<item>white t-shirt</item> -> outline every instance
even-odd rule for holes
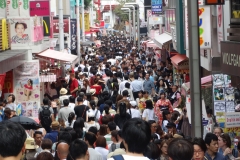
[[[146,118],[149,120],[155,120],[154,117],[154,110],[153,109],[149,110],[151,109],[145,109],[142,116],[144,118],[148,117]]]
[[[107,156],[109,152],[107,149],[100,147],[95,147],[95,150],[101,154],[103,159],[103,160],[107,160]]]
[[[75,103],[69,103],[69,107],[74,110],[75,106]]]
[[[67,121],[65,122],[65,126],[68,127],[69,127],[73,128],[74,122],[77,120],[73,120],[71,124],[71,126],[69,126],[69,122]]]
[[[131,115],[129,110],[128,108],[127,113],[129,113],[130,114],[132,118],[141,118],[141,115],[139,110],[132,108],[131,109]]]
[[[139,157],[126,155],[122,155],[124,159],[125,160],[151,160],[149,158],[145,157]],[[108,160],[115,160],[113,158],[109,158]]]
[[[86,130],[87,133],[89,129],[89,128],[93,126],[97,128],[98,131],[100,128],[100,126],[98,122],[95,122],[91,124],[92,123],[85,123],[87,122],[84,123]]]
[[[97,119],[101,118],[100,117],[100,111],[96,109],[95,110],[91,109],[90,108],[87,112],[86,110],[86,115],[89,116],[90,115],[94,115],[94,117],[96,113],[96,118]],[[97,113],[95,112],[99,112]]]

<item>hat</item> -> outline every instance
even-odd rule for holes
[[[134,106],[132,107],[136,106],[137,106],[137,105],[136,101],[130,101],[131,106]]]
[[[174,138],[182,138],[184,137],[178,134],[174,134],[173,137]]]
[[[96,89],[91,89],[90,88],[89,93],[91,93],[91,95],[94,95],[96,93]]]
[[[80,72],[79,75],[83,75],[83,72]]]
[[[59,127],[59,122],[58,121],[54,121],[51,123],[51,127]]]
[[[176,128],[176,124],[172,122],[169,122],[166,126],[166,128]]]
[[[68,92],[65,88],[61,88],[60,93],[60,95],[64,95],[68,93]]]
[[[27,138],[25,142],[26,143],[26,147],[24,147],[28,150],[32,149],[36,149],[36,147],[35,143],[34,138]]]

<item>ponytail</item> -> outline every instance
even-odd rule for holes
[[[96,106],[96,104],[94,100],[91,100],[90,103],[92,110],[95,110]]]
[[[109,115],[109,105],[105,104],[104,109],[106,115]]]
[[[75,116],[76,115],[72,112],[70,112],[68,118],[68,122],[70,127],[71,125],[73,120]]]

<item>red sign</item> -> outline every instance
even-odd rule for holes
[[[13,93],[13,70],[6,72],[6,76],[4,82],[4,84],[2,92],[3,92],[2,95],[4,95],[6,93]],[[5,96],[4,98],[6,98]]]
[[[29,2],[30,6],[30,16],[50,16],[50,2],[48,1],[31,1]]]
[[[59,33],[59,20],[57,19],[53,19],[53,33]],[[64,33],[69,33],[69,19],[65,19],[63,20],[64,24]]]
[[[104,20],[100,20],[100,25],[98,25],[102,28],[104,28],[105,24]]]

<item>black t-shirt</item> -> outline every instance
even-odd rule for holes
[[[76,106],[74,109],[75,113],[77,117],[77,118],[81,117],[85,120],[83,121],[86,121],[86,111],[90,110],[89,109],[89,107],[85,105],[79,105],[81,106]]]

